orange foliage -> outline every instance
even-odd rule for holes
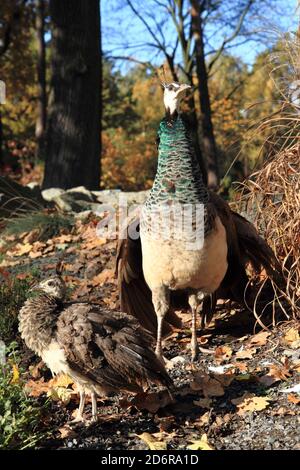
[[[147,189],[151,187],[155,173],[157,157],[154,135],[152,140],[153,144],[151,144],[151,137],[146,133],[135,135],[134,138],[129,140],[125,132],[122,128],[117,128],[112,136],[105,132],[102,133],[102,186],[106,188],[118,188],[128,190],[132,190]]]

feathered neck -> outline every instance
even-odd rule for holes
[[[56,327],[57,320],[59,315],[63,309],[63,303],[61,301],[49,296],[42,292],[37,292],[37,295],[27,300],[21,309],[19,315],[19,330],[23,339],[28,347],[33,350],[36,354],[41,355],[46,347],[51,343]]]
[[[195,153],[190,135],[186,125],[180,115],[166,116],[160,123],[158,134],[159,139],[158,156],[158,166],[156,175],[147,205],[151,205],[170,200],[185,204],[207,203],[209,199],[208,191],[204,183],[199,165]]]

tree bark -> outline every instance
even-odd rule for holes
[[[89,189],[98,189],[100,182],[100,133],[101,129],[100,118],[100,91],[101,67],[100,44],[100,9],[99,0],[50,0],[50,13],[52,24],[52,61],[51,96],[47,129],[47,146],[43,188],[60,187],[65,189],[83,184]]]
[[[211,106],[208,85],[208,78],[205,61],[202,21],[199,5],[199,0],[190,0],[191,5],[192,27],[195,44],[195,54],[196,70],[198,82],[198,88],[200,104],[201,119],[203,139],[203,147],[207,164],[207,183],[210,188],[214,189],[218,187],[219,181],[218,159],[216,146],[213,128]]]
[[[46,55],[45,32],[45,0],[37,0],[36,9],[36,23],[37,45],[38,58],[37,63],[38,89],[37,115],[36,126],[36,140],[37,144],[36,151],[36,160],[44,160],[45,156],[45,136],[47,116],[47,103],[46,80]]]

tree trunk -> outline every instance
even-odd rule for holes
[[[191,5],[192,25],[193,34],[195,42],[195,52],[196,70],[198,82],[198,87],[200,103],[201,120],[203,139],[203,147],[207,163],[207,172],[208,186],[213,189],[218,188],[219,181],[218,160],[213,128],[212,117],[208,84],[208,79],[205,61],[202,22],[198,0],[190,0]]]
[[[46,81],[46,48],[44,34],[45,36],[45,4],[44,0],[37,0],[36,13],[36,23],[37,45],[38,58],[37,65],[38,87],[38,102],[37,107],[36,134],[36,141],[37,145],[36,150],[36,160],[44,160],[45,156],[45,137],[47,114],[47,104]]]
[[[100,84],[101,73],[100,40],[100,21],[99,0],[63,0],[50,0],[50,12],[52,23],[52,59],[51,100],[47,128],[47,148],[43,188],[55,187],[68,188],[84,184],[88,189],[98,189],[100,182]]]

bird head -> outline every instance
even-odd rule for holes
[[[179,110],[180,103],[182,99],[186,96],[187,91],[193,88],[187,84],[180,84],[176,82],[167,83],[163,81],[162,85],[164,90],[164,103],[166,111],[170,113],[170,115]]]
[[[41,291],[45,293],[49,296],[53,297],[58,300],[63,300],[64,297],[66,292],[66,285],[64,281],[61,276],[57,275],[55,275],[43,281],[42,281],[31,289],[33,290],[37,290]]]

